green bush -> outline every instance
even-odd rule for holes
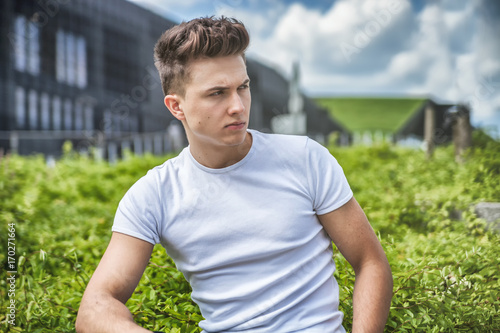
[[[384,247],[392,267],[394,279],[394,295],[386,332],[500,332],[500,281],[500,236],[488,230],[483,221],[475,216],[472,205],[481,201],[500,201],[500,143],[482,138],[481,143],[468,153],[465,164],[455,164],[452,147],[437,149],[433,160],[427,161],[423,152],[386,145],[371,147],[330,148],[343,167],[358,200],[363,207]],[[16,284],[16,326],[9,325],[4,312],[0,313],[0,332],[74,332],[74,322],[83,292],[109,241],[110,229],[118,202],[129,187],[150,168],[171,157],[133,156],[114,165],[88,160],[69,151],[53,168],[47,167],[42,156],[23,157],[7,156],[0,161],[0,202],[1,244],[0,262],[7,268],[8,225],[14,223],[17,265]],[[138,324],[149,329],[170,332],[200,332],[197,323],[202,319],[198,307],[190,300],[190,287],[160,246],[156,246],[149,264],[139,286],[127,304]],[[345,327],[349,330],[352,323],[352,297],[354,274],[346,260],[336,251],[337,270],[335,274],[341,289],[341,309],[345,314]],[[2,310],[7,308],[9,300],[6,268],[0,272],[0,299]]]
[[[427,161],[423,152],[384,145],[373,147],[332,148],[332,152],[343,167],[357,198],[380,237],[392,267],[394,280],[394,294],[386,332],[493,332],[500,331],[500,283],[498,278],[500,271],[500,236],[487,230],[485,222],[475,216],[473,205],[480,201],[500,201],[500,184],[499,180],[500,146],[498,142],[490,141],[485,145],[467,153],[467,162],[462,165],[454,163],[453,147],[439,148],[431,161]],[[352,286],[354,275],[351,268],[342,256],[338,255],[338,269],[335,274],[342,286],[341,308],[346,315],[345,325],[350,328],[352,317]],[[461,215],[461,220],[456,219],[456,215]]]

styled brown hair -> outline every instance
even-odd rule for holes
[[[185,84],[189,82],[188,62],[192,60],[203,58],[212,58],[220,56],[240,55],[245,59],[244,53],[249,44],[249,35],[243,23],[233,18],[221,17],[216,19],[213,16],[194,19],[188,22],[184,22],[165,31],[156,43],[154,50],[155,65],[159,72],[163,91],[165,95],[176,93],[183,96],[185,93]]]

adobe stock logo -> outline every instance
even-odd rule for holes
[[[354,54],[359,54],[363,48],[367,47],[375,37],[376,37],[381,33],[383,29],[390,25],[395,15],[399,14],[407,3],[405,0],[395,0],[390,3],[388,7],[376,12],[373,19],[369,21],[364,25],[363,29],[359,29],[353,39],[353,44],[343,42],[340,44],[340,48],[347,62],[350,63],[351,59]]]
[[[43,26],[47,24],[50,18],[52,18],[57,15],[60,9],[60,5],[65,5],[69,3],[69,0],[38,0],[37,3],[41,8],[43,10],[36,13],[38,17],[38,25]]]
[[[60,6],[68,4],[71,0],[39,0],[35,3],[37,3],[41,10],[35,12],[30,23],[36,27],[41,28],[48,24],[51,18],[52,18],[58,14],[60,10]],[[25,36],[20,36],[10,31],[7,36],[12,45],[15,49],[16,53],[18,53],[19,42],[21,38],[28,40],[34,36],[34,32],[32,27],[30,26]]]

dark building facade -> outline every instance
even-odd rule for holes
[[[124,0],[3,0],[0,5],[0,136],[0,148],[5,152],[14,151],[20,154],[41,153],[58,157],[61,153],[63,141],[71,140],[75,149],[83,152],[94,146],[102,157],[116,158],[125,147],[137,153],[146,152],[163,153],[179,147],[179,140],[185,142],[179,126],[163,104],[163,95],[159,78],[153,63],[153,47],[160,35],[175,23]],[[270,119],[275,115],[287,112],[288,81],[274,70],[249,58],[248,70],[252,83],[252,104],[250,128],[270,132]],[[322,120],[308,122],[308,134],[327,133],[335,130],[346,131],[328,118],[325,112],[306,98],[306,111],[309,117]]]
[[[128,147],[140,143],[146,150],[150,148],[146,138],[134,137],[135,133],[147,133],[165,130],[173,118],[163,106],[160,82],[153,63],[153,47],[160,34],[174,23],[123,0],[15,0],[8,0],[1,3],[1,31],[0,60],[2,64],[0,75],[0,116],[1,146],[5,151],[14,150],[21,154],[37,152],[59,156],[63,140],[71,139],[75,147],[83,151],[89,147],[102,145],[104,151],[118,152],[128,136]]]

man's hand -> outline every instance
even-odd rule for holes
[[[354,198],[353,198],[343,206],[331,212],[317,217],[339,250],[355,270],[355,281],[353,301],[353,323],[352,332],[383,332],[390,308],[393,284],[391,271],[388,261],[380,243],[369,223],[362,209]]]
[[[151,332],[134,324],[132,316],[125,304],[137,286],[150,258],[154,245],[130,236],[114,232],[107,249],[88,285],[81,302],[76,322],[76,332],[81,333],[90,332],[94,333],[101,332]]]

